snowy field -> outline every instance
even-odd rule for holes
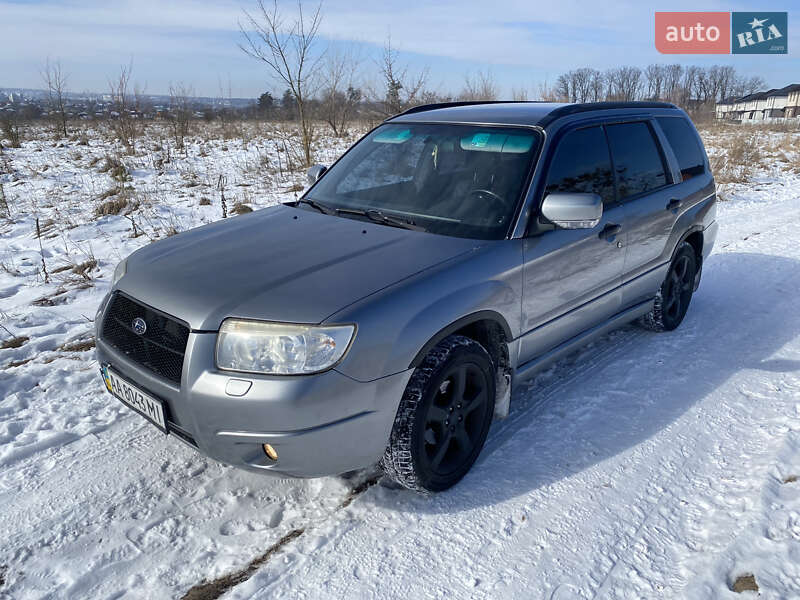
[[[673,599],[754,598],[753,580],[763,599],[800,597],[800,134],[747,129],[757,140],[741,169],[727,159],[742,154],[735,128],[704,132],[716,170],[727,170],[719,209],[720,235],[684,324],[675,333],[653,334],[629,325],[555,365],[525,388],[515,389],[510,417],[493,425],[487,445],[471,473],[450,492],[428,497],[377,485],[369,472],[349,479],[278,480],[223,467],[160,433],[105,392],[93,354],[92,320],[118,260],[149,241],[223,217],[222,195],[228,216],[294,198],[305,180],[284,143],[285,132],[253,126],[228,140],[210,133],[192,138],[183,152],[152,130],[133,157],[96,133],[55,144],[43,134],[0,156],[0,598],[412,598]],[[351,141],[321,138],[319,162],[330,163]]]

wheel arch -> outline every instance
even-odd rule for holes
[[[447,326],[441,329],[428,340],[417,353],[411,362],[408,368],[415,368],[420,365],[429,352],[438,344],[447,337],[454,334],[463,335],[484,344],[487,336],[491,335],[492,330],[501,332],[501,340],[507,343],[513,339],[512,332],[505,318],[498,312],[491,310],[481,310],[458,319]],[[485,348],[495,361],[491,347]],[[484,345],[493,346],[492,342]]]
[[[495,418],[503,418],[507,416],[510,408],[512,369],[509,345],[513,338],[511,330],[506,320],[501,314],[491,310],[482,310],[460,318],[438,332],[421,348],[410,364],[410,368],[415,368],[424,361],[425,356],[443,340],[452,335],[461,335],[476,341],[483,346],[491,358],[496,373],[495,388],[496,393],[495,404]]]
[[[685,232],[681,237],[675,247],[672,254],[671,261],[674,259],[675,255],[683,242],[689,243],[694,250],[696,265],[696,271],[694,289],[698,288],[702,272],[703,264],[704,232],[702,226],[696,225]]]

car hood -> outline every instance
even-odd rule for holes
[[[443,236],[328,215],[279,205],[188,231],[146,246],[129,256],[126,275],[119,282],[118,289],[147,305],[186,321],[194,330],[217,330],[224,318],[233,317],[303,323],[318,323],[350,304],[401,280],[479,246],[479,241]]]

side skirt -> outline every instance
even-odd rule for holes
[[[562,343],[544,354],[517,367],[514,377],[515,382],[523,381],[531,377],[560,358],[585,345],[594,339],[622,326],[650,312],[653,307],[654,299],[650,299],[627,309],[617,314],[606,321]]]

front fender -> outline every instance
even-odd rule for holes
[[[392,286],[357,303],[330,317],[328,322],[357,322],[358,334],[346,358],[336,369],[346,375],[360,381],[368,381],[403,371],[414,366],[415,359],[431,344],[435,345],[442,334],[447,335],[459,327],[481,318],[492,318],[502,326],[510,340],[518,337],[521,324],[522,247],[520,240],[505,240],[490,243],[467,254]]]

